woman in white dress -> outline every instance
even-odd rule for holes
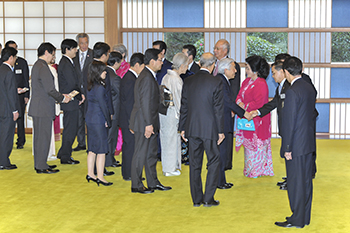
[[[188,60],[187,56],[182,53],[179,53],[174,56],[172,70],[168,70],[162,81],[161,85],[165,85],[169,89],[171,93],[173,98],[173,102],[168,108],[166,115],[160,114],[160,138],[162,151],[161,155],[163,175],[167,176],[177,176],[181,174],[180,169],[181,171],[181,137],[178,131],[178,126],[180,111],[181,99],[181,95],[183,83],[182,78],[181,80],[180,75],[186,73],[188,66]]]

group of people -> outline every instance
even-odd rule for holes
[[[207,207],[219,205],[220,201],[213,199],[216,189],[230,189],[234,184],[227,182],[225,172],[232,169],[233,141],[235,121],[247,120],[245,124],[255,126],[251,129],[236,127],[236,151],[244,146],[244,176],[252,178],[274,175],[271,151],[271,128],[270,111],[277,107],[279,134],[282,138],[281,157],[286,159],[287,178],[278,185],[287,189],[293,214],[284,222],[275,222],[280,227],[302,227],[309,224],[312,198],[312,179],[315,174],[315,125],[317,114],[315,107],[316,91],[309,77],[302,73],[302,62],[298,58],[285,54],[278,55],[272,66],[272,76],[279,85],[274,98],[269,102],[267,85],[265,80],[269,74],[270,67],[265,58],[255,55],[246,58],[246,77],[241,86],[239,64],[229,57],[230,45],[224,38],[216,42],[213,54],[209,52],[202,54],[198,65],[194,60],[197,49],[192,45],[184,45],[182,51],[174,56],[171,62],[165,59],[167,45],[162,41],[153,41],[153,47],[143,53],[133,53],[129,63],[125,60],[128,51],[123,44],[115,45],[112,52],[109,45],[103,42],[97,42],[92,49],[88,48],[89,36],[81,32],[75,39],[64,39],[61,44],[62,57],[57,68],[58,87],[54,82],[55,76],[48,66],[54,62],[56,48],[46,41],[38,47],[38,58],[33,67],[31,75],[31,96],[28,114],[33,120],[33,143],[34,167],[37,173],[57,173],[56,165],[48,165],[47,161],[52,140],[53,121],[56,117],[55,106],[58,102],[63,112],[62,144],[57,156],[62,164],[80,164],[72,156],[72,151],[85,150],[85,124],[87,131],[87,180],[106,186],[112,185],[103,176],[114,174],[104,168],[121,166],[123,179],[131,182],[131,192],[145,194],[152,193],[156,190],[164,191],[173,189],[159,182],[156,167],[159,153],[161,156],[163,176],[176,176],[181,174],[181,139],[189,144],[190,186],[193,204],[196,208],[202,205]],[[23,118],[24,111],[18,98],[24,93],[29,93],[29,84],[16,84],[14,66],[18,60],[16,47],[6,46],[1,52],[0,81],[1,130],[0,145],[8,148],[1,151],[0,169],[13,169],[18,168],[9,161],[17,118]],[[114,157],[120,129],[123,136],[122,165]],[[201,175],[204,151],[207,156],[207,180],[204,194]],[[78,145],[75,149],[71,148],[77,136]],[[143,183],[143,168],[146,176],[147,186]],[[25,95],[24,104],[28,102],[29,95]],[[24,145],[19,140],[16,145]]]

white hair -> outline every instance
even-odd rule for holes
[[[235,65],[234,62],[234,60],[230,58],[225,58],[221,60],[220,59],[218,66],[218,73],[223,74],[225,73],[225,69],[230,69],[231,67],[231,65]]]

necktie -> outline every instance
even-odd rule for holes
[[[219,61],[217,61],[215,67],[213,74],[215,77],[217,75],[218,71],[218,65]]]
[[[84,65],[85,59],[85,53],[81,53],[80,66],[80,67],[82,71]]]

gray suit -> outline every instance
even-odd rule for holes
[[[13,112],[19,111],[19,104],[17,92],[17,87],[15,75],[9,66],[3,63],[0,67],[0,133],[0,166],[10,166],[11,164],[9,159],[12,149],[13,145],[13,141],[15,129],[15,121],[13,121]]]
[[[55,89],[54,82],[54,78],[49,68],[47,62],[39,58],[35,63],[32,69],[31,81],[32,89],[32,95],[28,115],[33,118],[33,130],[35,131],[34,136],[33,146],[34,150],[34,163],[36,169],[48,169],[47,158],[49,150],[50,143],[52,130],[52,122],[55,117],[55,102],[63,102],[64,96]]]

